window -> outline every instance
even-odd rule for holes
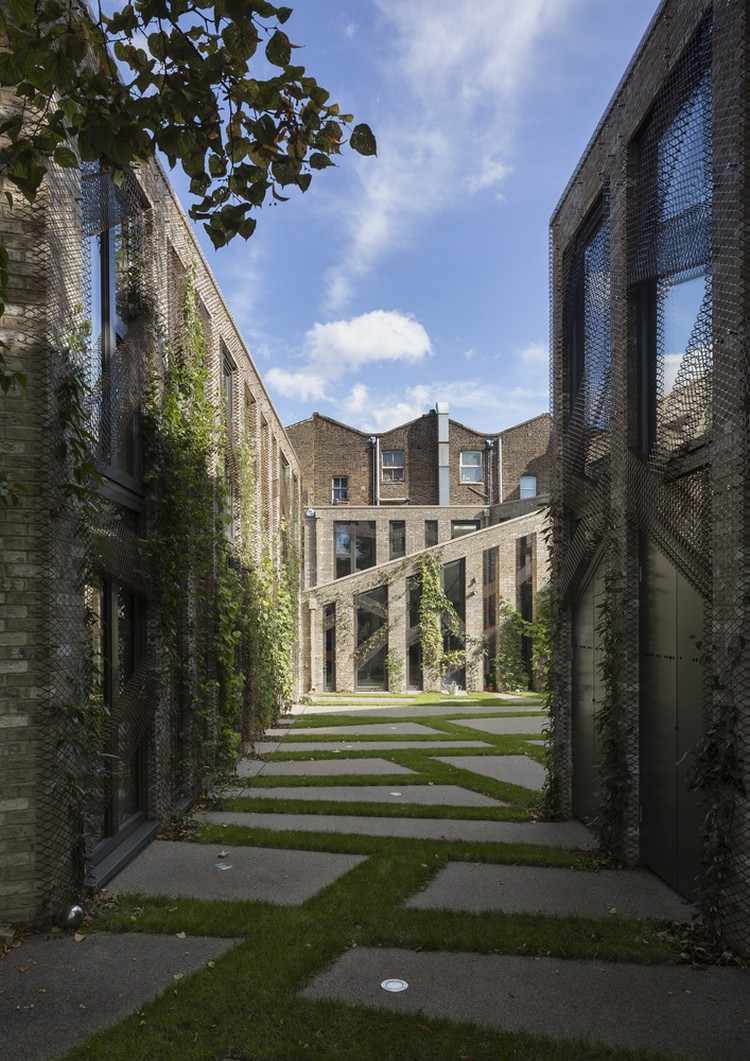
[[[337,579],[374,566],[376,561],[376,525],[374,521],[362,521],[358,522],[334,522],[334,553],[335,575]]]
[[[331,498],[333,504],[347,502],[349,498],[348,493],[348,477],[344,476],[332,477]]]
[[[388,645],[388,586],[381,586],[355,597],[357,660],[356,683],[358,688],[384,689],[386,682],[386,657]]]
[[[532,623],[534,616],[533,599],[534,595],[533,590],[534,558],[535,535],[527,535],[516,540],[516,608],[525,622]],[[530,688],[533,680],[533,647],[532,640],[526,634],[521,637],[521,654],[523,665],[527,675]]]
[[[498,578],[498,547],[483,552],[483,622],[484,644],[484,689],[488,690],[496,688],[497,644],[497,600]]]
[[[231,435],[233,431],[234,415],[234,375],[236,371],[236,367],[227,350],[222,346],[222,400],[224,412],[224,418],[227,431]]]
[[[484,480],[482,454],[481,450],[468,450],[460,452],[460,483],[482,484]]]
[[[713,321],[712,292],[713,218],[713,117],[710,20],[706,20],[689,45],[676,70],[657,97],[650,116],[632,148],[635,177],[634,225],[635,231],[629,268],[631,299],[636,319],[640,363],[641,419],[641,450],[644,457],[659,452],[664,457],[702,440],[710,428],[712,401]]]
[[[323,612],[324,646],[324,687],[327,692],[335,691],[336,687],[336,607],[335,603],[325,605]]]
[[[389,533],[390,547],[390,559],[397,559],[405,556],[406,550],[406,526],[405,521],[391,521]]]
[[[382,481],[385,483],[403,483],[405,480],[405,454],[403,450],[384,450],[382,454]]]
[[[468,520],[466,521],[452,521],[452,539],[456,539],[476,531],[480,528],[480,520]]]
[[[438,544],[438,520],[425,520],[425,547],[431,547]]]
[[[449,623],[447,618],[443,616],[443,638],[444,652],[462,654],[465,650],[465,637],[463,631],[466,615],[466,581],[465,560],[461,558],[443,566],[442,575],[444,593],[452,605],[460,624],[461,629],[457,629]],[[455,669],[449,671],[446,677],[460,686],[464,686],[466,677],[465,666],[458,662]]]
[[[537,479],[536,475],[527,474],[520,477],[520,499],[527,499],[537,497]]]

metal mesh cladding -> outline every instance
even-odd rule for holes
[[[603,169],[604,191],[558,259],[553,251],[553,379],[556,468],[553,571],[563,607],[557,650],[569,659],[570,625],[582,581],[603,557],[623,573],[632,599],[623,598],[623,709],[632,735],[638,733],[639,543],[652,540],[703,598],[705,638],[696,648],[705,668],[704,746],[709,750],[710,769],[701,777],[707,820],[703,890],[722,859],[728,857],[719,879],[722,922],[734,940],[750,948],[750,813],[740,780],[748,775],[750,678],[746,662],[748,589],[741,528],[748,508],[747,469],[737,457],[748,452],[748,365],[744,313],[743,217],[738,185],[724,175],[737,171],[734,123],[741,123],[741,104],[735,96],[717,102],[714,23],[709,12],[660,86],[635,138],[628,144],[605,125],[600,136],[611,138]],[[557,777],[569,793],[572,745],[569,714],[563,705],[555,726]],[[572,703],[571,670],[558,659],[554,686],[559,705]],[[727,27],[736,16],[722,12],[722,77],[727,85]],[[638,787],[638,736],[626,749]],[[615,130],[629,104],[623,96],[608,119]],[[628,828],[638,849],[637,798]],[[575,211],[577,187],[573,185],[562,211]],[[623,123],[637,126],[638,116],[629,112]]]
[[[195,667],[188,665],[179,680],[162,647],[145,543],[152,520],[144,477],[142,414],[149,378],[160,379],[171,334],[179,342],[172,297],[167,294],[165,249],[156,238],[153,214],[134,176],[120,187],[88,165],[79,172],[53,168],[44,192],[45,238],[39,241],[35,269],[47,303],[40,307],[40,340],[46,355],[45,473],[49,503],[39,509],[40,531],[45,544],[38,604],[44,678],[39,704],[40,766],[37,796],[39,911],[53,914],[80,889],[87,871],[107,856],[114,842],[146,816],[166,816],[194,793],[205,775],[211,691],[204,695],[205,716],[195,717]],[[182,658],[209,657],[211,588],[192,586],[180,633]],[[84,453],[93,455],[105,476],[95,490],[74,490]]]

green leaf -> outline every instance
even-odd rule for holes
[[[79,164],[77,156],[71,149],[64,145],[60,145],[55,149],[53,158],[56,163],[61,166],[67,168],[77,168]]]
[[[303,192],[306,192],[308,189],[312,180],[312,175],[308,173],[300,174],[296,182]]]
[[[291,46],[288,37],[282,31],[277,30],[273,35],[268,43],[265,52],[268,61],[274,65],[284,68],[289,65],[291,57]]]
[[[327,155],[317,152],[312,154],[309,160],[309,165],[316,170],[321,170],[336,165]]]
[[[293,9],[289,7],[284,6],[277,9],[276,17],[281,24],[285,23],[293,13]]]
[[[377,145],[375,137],[370,128],[367,124],[361,123],[354,127],[351,135],[350,142],[352,149],[364,156],[373,156],[377,155]]]

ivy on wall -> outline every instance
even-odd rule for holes
[[[418,573],[420,590],[419,625],[424,684],[427,689],[430,682],[441,682],[446,675],[466,665],[467,655],[464,624],[443,588],[442,565],[434,554],[426,554],[419,559]],[[444,631],[449,633],[464,643],[464,649],[445,650]]]
[[[594,719],[598,754],[597,768],[599,810],[594,824],[602,851],[613,861],[620,862],[624,860],[626,813],[633,785],[633,780],[626,756],[628,737],[622,699],[622,578],[611,562],[604,576],[604,592],[599,603],[595,632],[597,640],[601,696]]]

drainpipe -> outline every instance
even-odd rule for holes
[[[498,477],[499,499],[499,503],[503,504],[504,497],[503,468],[503,438],[501,433],[498,437]]]
[[[493,466],[494,444],[494,440],[490,438],[485,439],[487,452],[486,462],[487,470],[487,503],[490,507],[493,502]]]
[[[372,446],[373,462],[373,482],[372,501],[375,506],[380,506],[380,481],[379,477],[380,459],[380,441],[379,436],[372,435],[369,440]]]
[[[448,403],[439,401],[435,404],[438,422],[438,505],[447,507],[450,503],[450,467],[449,444],[449,426]]]

